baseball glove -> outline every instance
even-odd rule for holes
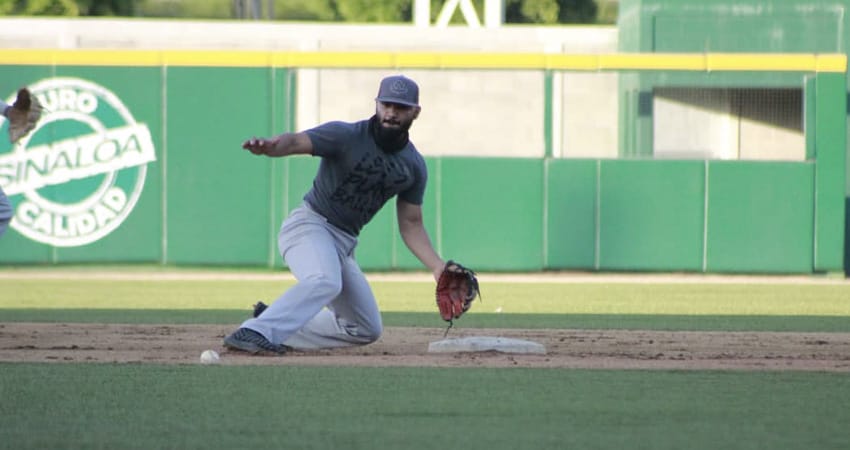
[[[10,142],[14,143],[34,129],[42,114],[43,108],[37,99],[33,96],[27,88],[22,88],[17,92],[17,97],[14,103],[6,112],[9,123],[9,136]]]
[[[470,307],[473,300],[480,295],[479,285],[474,271],[454,261],[449,260],[439,277],[436,289],[436,302],[442,319],[448,322],[451,329],[453,320],[461,317]]]

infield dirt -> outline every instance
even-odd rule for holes
[[[511,354],[492,352],[438,354],[428,353],[428,343],[443,339],[444,329],[388,327],[377,343],[361,347],[311,352],[294,352],[278,357],[253,356],[225,350],[221,345],[224,335],[233,331],[230,325],[152,325],[45,323],[0,323],[0,361],[7,362],[200,364],[199,357],[204,350],[211,349],[221,353],[221,365],[312,365],[345,366],[494,367],[630,369],[700,370],[798,370],[850,372],[850,333],[728,332],[682,332],[660,331],[578,330],[453,329],[448,337],[488,336],[527,339],[543,344],[548,352],[544,355]]]

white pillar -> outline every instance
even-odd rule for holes
[[[304,130],[319,125],[321,118],[319,107],[321,101],[320,94],[320,72],[318,69],[298,68],[296,72],[297,79],[296,84],[296,118],[295,125],[296,131]],[[320,42],[316,40],[305,41],[299,44],[298,51],[318,51],[320,48]]]
[[[564,72],[557,70],[552,72],[552,102],[551,121],[552,133],[551,138],[552,152],[552,156],[556,158],[564,157],[564,113],[563,94]],[[562,44],[558,43],[549,43],[544,46],[544,52],[547,54],[559,54],[564,52]]]
[[[498,28],[502,26],[504,22],[504,0],[485,0],[484,7],[484,26],[487,28]]]
[[[430,27],[430,0],[414,0],[413,19],[415,27]]]

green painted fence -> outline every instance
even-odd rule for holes
[[[268,135],[292,128],[292,69],[268,67],[29,65],[0,64],[0,77],[9,85],[29,85],[45,79],[45,95],[56,93],[55,109],[68,109],[67,116],[42,124],[24,145],[31,164],[35,154],[50,154],[50,168],[16,165],[21,151],[0,143],[0,177],[15,188],[9,195],[15,205],[30,205],[33,229],[58,233],[55,243],[39,242],[12,229],[0,241],[0,264],[149,262],[174,265],[283,266],[276,249],[276,231],[288,211],[297,206],[311,182],[319,160],[307,156],[276,159],[251,156],[239,146],[250,135]],[[800,162],[684,161],[640,159],[594,159],[427,157],[430,178],[424,205],[425,223],[440,254],[486,271],[591,270],[802,273],[842,270],[844,141],[831,139],[844,135],[844,101],[844,73],[815,74],[815,94],[809,102],[817,108],[818,119],[811,160]],[[96,164],[121,153],[106,147],[88,167],[79,163],[78,141],[119,135],[120,116],[107,106],[114,95],[148,133],[155,152],[155,160],[118,167]],[[397,236],[393,204],[388,205],[363,232],[357,258],[367,270],[422,269]],[[144,179],[144,188],[129,214],[114,231],[83,245],[67,245],[67,236],[88,226],[115,223],[117,211],[86,203],[102,194],[103,186],[119,187],[128,180]],[[89,80],[105,91],[74,87],[50,87],[64,79]],[[61,181],[65,172],[89,175]]]
[[[846,53],[850,42],[850,15],[846,14],[850,0],[621,0],[618,25],[620,50],[630,52],[684,53],[690,52],[763,53]],[[815,161],[815,242],[813,267],[818,271],[831,271],[841,267],[850,274],[850,178],[845,177],[850,170],[847,144],[850,119],[846,105],[850,82],[844,74],[825,74],[805,81],[807,159]],[[641,110],[638,98],[647,98],[654,87],[693,83],[696,78],[692,73],[676,77],[659,77],[643,72],[624,83],[621,95],[621,123],[628,124],[621,135],[621,148],[624,156],[651,154],[652,124],[650,115]],[[781,86],[800,88],[801,82],[793,72],[755,72],[731,72],[701,79],[702,86],[750,86],[754,87]],[[837,183],[845,184],[843,194],[834,188]],[[844,108],[844,114],[828,112]],[[823,237],[841,235],[841,240]],[[842,233],[835,234],[835,229],[845,229]]]

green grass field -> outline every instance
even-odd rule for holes
[[[307,449],[634,449],[846,449],[850,416],[850,373],[792,372],[503,369],[160,365],[150,364],[33,364],[0,362],[0,449],[180,448],[185,449],[280,448]],[[464,320],[463,327],[544,328],[619,328],[676,330],[850,332],[850,284],[744,284],[542,283],[490,283],[483,287],[484,298]],[[0,334],[4,322],[238,323],[254,300],[273,300],[289,283],[269,280],[115,280],[18,278],[0,270],[0,321]],[[387,326],[444,326],[434,310],[431,283],[374,282]]]

